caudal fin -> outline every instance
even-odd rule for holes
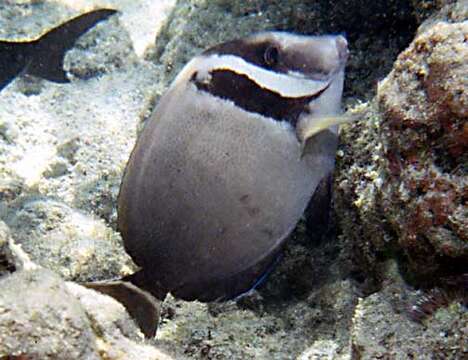
[[[33,47],[30,52],[30,60],[26,68],[26,73],[36,76],[55,82],[64,83],[69,81],[63,68],[63,64],[65,53],[73,46],[77,39],[97,23],[109,17],[118,11],[111,9],[100,9],[83,14],[68,21],[52,29],[45,34],[33,43]]]
[[[112,297],[121,303],[126,309],[130,315],[135,321],[141,330],[145,337],[150,338],[155,337],[159,321],[160,315],[161,302],[155,298],[149,293],[141,289],[129,282],[120,280],[110,281],[92,282],[81,284],[89,288]]]
[[[39,38],[28,41],[0,41],[0,91],[5,87],[17,76],[22,73],[27,73],[51,81],[61,83],[65,83],[69,81],[63,68],[63,62],[66,51],[72,47],[78,38],[97,23],[109,17],[118,11],[111,9],[100,9],[83,14],[68,21],[50,30]]]
[[[0,91],[10,83],[15,77],[21,73],[27,64],[28,60],[28,55],[31,44],[29,43],[19,43],[4,41],[0,41]]]

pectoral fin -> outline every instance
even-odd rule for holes
[[[161,301],[158,300],[149,293],[128,282],[120,280],[113,281],[91,282],[82,284],[84,286],[110,296],[120,302],[126,309],[130,315],[135,321],[146,338],[153,338],[156,334],[160,316]]]
[[[298,123],[296,131],[297,136],[302,145],[303,145],[311,138],[318,133],[330,127],[358,120],[359,117],[351,115],[344,115],[340,116],[327,116],[323,117],[311,118],[304,119]]]

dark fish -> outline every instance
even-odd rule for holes
[[[83,14],[68,21],[50,30],[39,38],[26,41],[0,41],[0,91],[12,81],[19,74],[25,73],[58,83],[64,83],[69,82],[63,69],[63,62],[66,51],[72,47],[78,38],[97,23],[116,13],[116,10],[108,9],[100,9]]]
[[[127,164],[118,199],[118,225],[127,251],[141,268],[138,272],[122,280],[121,287],[130,282],[162,301],[169,292],[176,297],[187,300],[211,301],[230,299],[257,285],[271,268],[282,249],[285,241],[304,211],[318,184],[333,171],[337,139],[337,124],[344,120],[339,116],[345,64],[348,56],[347,41],[341,36],[304,36],[275,32],[267,32],[221,44],[206,51],[187,64],[162,98],[140,136]],[[136,321],[144,326],[147,337],[155,334],[157,323],[157,312],[153,311],[154,327],[148,331],[147,316]],[[119,286],[115,280],[111,286]]]

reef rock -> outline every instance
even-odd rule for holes
[[[394,263],[390,262],[388,266],[389,273],[393,275],[393,279],[386,284],[382,290],[360,300],[355,309],[351,327],[351,349],[353,358],[365,360],[369,359],[462,359],[468,350],[466,339],[468,334],[468,313],[462,304],[456,301],[447,303],[442,306],[438,306],[441,299],[427,297],[422,301],[432,301],[431,305],[433,313],[417,322],[412,315],[413,308],[419,299],[423,298],[424,294],[407,286],[397,274],[398,272]]]
[[[65,290],[65,284],[49,271],[37,272],[23,271],[4,277],[0,281],[1,292],[0,297],[0,356],[13,355],[17,356],[21,355],[34,358],[74,358],[85,357],[91,359],[99,359],[99,353],[93,337],[92,328],[78,301]],[[16,294],[21,294],[20,298]]]
[[[15,240],[30,257],[35,262],[58,273],[68,280],[82,281],[100,278],[109,278],[118,274],[131,273],[135,268],[131,260],[124,250],[120,242],[120,238],[100,219],[72,208],[60,202],[45,198],[27,197],[11,204],[7,218],[11,232],[15,233]]]
[[[122,305],[109,297],[98,294],[73,283],[67,283],[48,270],[38,269],[18,271],[0,279],[0,346],[0,358],[55,359],[152,359],[171,360],[169,356],[148,345],[141,344],[142,335],[129,317]]]
[[[354,240],[351,246],[361,262],[372,264],[371,269],[376,270],[377,258],[387,257],[391,254],[403,254],[405,260],[400,264],[406,269],[410,279],[461,273],[468,258],[468,219],[466,211],[467,186],[468,102],[468,61],[468,48],[466,44],[468,36],[468,22],[434,21],[430,19],[432,25],[419,34],[406,50],[399,55],[392,71],[379,85],[376,100],[357,109],[366,120],[357,125],[344,128],[342,134],[344,144],[338,164],[339,169],[336,184],[337,210],[344,232]]]
[[[391,73],[379,86],[377,99],[382,113],[381,135],[385,160],[383,164],[386,177],[382,189],[382,205],[385,210],[386,218],[397,235],[399,244],[410,261],[411,269],[422,274],[432,274],[449,266],[454,271],[461,270],[468,259],[468,217],[466,211],[466,204],[468,185],[467,169],[468,159],[468,63],[468,21],[452,24],[440,22],[418,36],[406,51],[400,54]]]

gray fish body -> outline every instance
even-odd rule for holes
[[[127,251],[142,268],[146,280],[183,299],[211,300],[230,297],[248,289],[270,264],[301,216],[319,182],[332,171],[337,143],[336,127],[320,132],[303,144],[297,129],[317,117],[338,114],[343,83],[345,41],[338,52],[335,37],[300,37],[287,34],[267,33],[259,36],[278,41],[282,53],[303,55],[315,50],[315,63],[333,64],[327,76],[317,72],[317,89],[306,92],[315,83],[305,84],[303,90],[285,85],[283,97],[289,101],[283,104],[297,108],[296,99],[306,99],[294,119],[283,120],[272,118],[277,114],[287,113],[275,99],[270,106],[247,103],[256,101],[254,96],[244,102],[242,92],[252,88],[252,94],[273,87],[272,96],[283,90],[281,81],[270,81],[269,74],[235,60],[227,57],[227,70],[222,65],[223,58],[209,60],[217,56],[208,52],[196,58],[184,68],[158,105],[139,138],[128,163],[122,183],[118,201],[119,225]],[[215,83],[216,77],[233,79],[240,74],[242,78],[226,87],[234,86],[232,95]],[[297,71],[309,64],[300,58]],[[234,68],[234,75],[215,71],[230,71]],[[259,40],[252,36],[254,49]]]

